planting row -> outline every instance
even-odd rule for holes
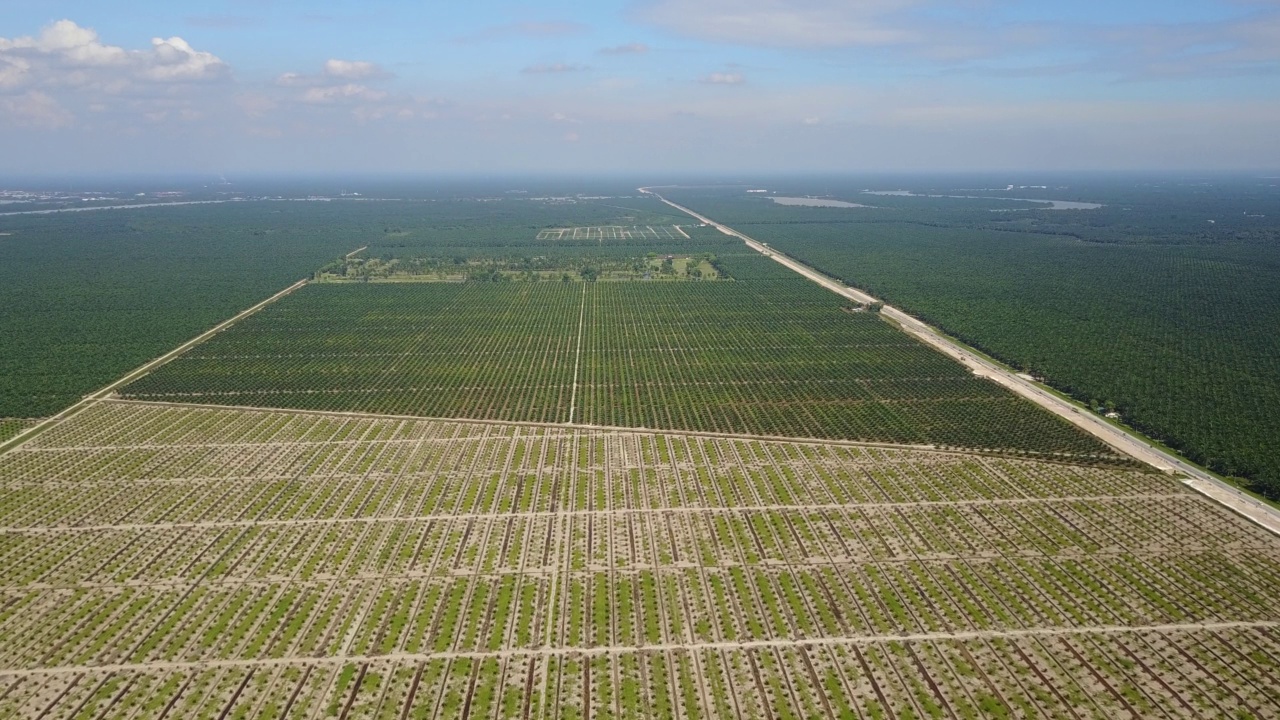
[[[790,279],[724,283],[604,283],[315,285],[302,289],[123,389],[125,397],[212,404],[550,422],[576,420],[590,424],[938,445],[1115,460],[1116,454],[1090,436],[906,336],[871,313],[857,315],[841,312],[838,298],[806,281]],[[577,408],[568,405],[577,385]]]
[[[716,509],[441,516],[413,519],[231,521],[206,523],[11,529],[0,531],[0,587],[177,581],[211,574],[218,579],[281,578],[396,574],[479,573],[671,567],[842,564],[911,559],[1059,558],[1253,551],[1273,554],[1278,543],[1261,529],[1239,521],[1200,498],[1185,495],[1151,499],[910,506],[855,506],[777,510]],[[289,492],[288,483],[257,485],[244,515],[260,517],[277,492]]]
[[[0,486],[0,528],[157,523],[381,517],[430,517],[455,514],[526,514],[532,512],[612,511],[709,508],[762,508],[969,504],[1135,498],[1192,497],[1168,480],[1144,493],[1087,487],[1084,494],[1052,498],[1018,497],[988,472],[967,474],[964,467],[925,464],[928,475],[914,476],[915,466],[897,466],[906,475],[896,477],[886,469],[854,475],[855,467],[805,466],[788,481],[764,469],[741,470],[737,468],[553,471],[540,472],[456,470],[304,474],[305,467],[290,471],[148,479],[112,479],[98,475],[95,482],[11,482]],[[299,460],[295,452],[274,448],[269,452],[247,452],[240,460],[258,460],[260,468],[274,459]],[[953,477],[957,487],[937,492],[942,498],[912,499],[911,494],[928,495],[930,478],[939,484]],[[149,452],[110,451],[108,460],[128,462]],[[220,453],[196,452],[180,459],[215,460]],[[391,455],[413,450],[407,445],[377,447]],[[40,452],[42,462],[66,460],[66,454]],[[1019,467],[1027,475],[1038,475],[1039,467]],[[994,490],[989,496],[977,498],[975,490]],[[1128,477],[1120,474],[1109,480],[1117,484]],[[909,484],[911,476],[920,477],[918,488]],[[1053,465],[1041,477],[1053,478]],[[93,492],[68,492],[74,486]],[[1245,532],[1244,525],[1229,532]]]
[[[961,366],[919,344],[871,314],[842,314],[828,293],[802,280],[761,281],[673,292],[653,286],[598,288],[587,300],[587,320],[593,330],[585,339],[581,418],[587,423],[826,438],[848,438],[1082,455],[1109,455],[1109,451],[1067,424],[1014,397],[995,384],[972,376]]]
[[[752,648],[700,648],[596,654],[567,653],[466,656],[394,661],[373,659],[104,671],[0,677],[0,714],[10,717],[191,718],[233,717],[439,719],[462,717],[493,719],[680,718],[822,718],[953,717],[957,718],[1272,717],[1280,711],[1274,689],[1280,681],[1276,668],[1277,639],[1274,630],[1240,630],[983,638],[929,642],[909,641],[764,646]]]
[[[25,430],[36,422],[36,420],[16,418],[4,418],[0,417],[0,441],[5,441],[17,435]]]
[[[0,471],[17,470],[25,480],[0,483],[0,529],[48,527],[373,518],[691,509],[804,508],[1042,504],[1128,499],[1132,502],[1175,503],[1199,498],[1160,476],[1117,474],[1108,478],[1086,474],[1076,487],[1069,469],[1050,465],[920,457],[914,463],[898,457],[882,465],[858,462],[841,465],[796,461],[631,468],[607,466],[574,471],[549,466],[515,469],[529,448],[519,441],[498,444],[460,443],[447,447],[402,443],[178,449],[172,448],[19,451],[0,459]],[[1206,505],[1191,505],[1203,509],[1187,516],[1230,539],[1257,535],[1257,531]],[[1022,495],[1016,483],[1026,478],[1028,487],[1057,478],[1080,494],[1044,497]],[[479,468],[484,451],[495,451],[507,467]],[[1134,520],[1158,532],[1163,517]],[[89,479],[60,481],[97,464]],[[1178,530],[1183,519],[1170,517],[1166,530]],[[68,492],[68,487],[92,488],[93,492]],[[338,472],[317,465],[340,465]],[[1133,478],[1134,488],[1121,485]]]
[[[282,581],[217,582],[217,566],[175,584],[0,590],[1,668],[35,668],[68,665],[484,651],[549,648],[625,648],[712,643],[974,633],[1009,633],[1223,623],[1276,624],[1280,578],[1274,556],[1250,553],[1163,556],[1113,556],[1064,559],[988,559],[778,567],[682,569],[376,577]]]
[[[129,385],[126,396],[231,405],[274,406],[313,409],[351,409],[423,415],[557,422],[567,418],[581,291],[554,282],[534,285],[403,285],[387,293],[382,287],[313,285],[214,338],[160,370]]]
[[[611,509],[713,505],[861,504],[1160,494],[1184,491],[1164,476],[1133,471],[887,448],[824,445],[649,433],[579,431],[410,420],[350,418],[268,412],[171,408],[105,402],[0,457],[0,486],[12,488],[38,484],[232,480],[248,478],[344,480],[353,476],[379,479],[414,478],[418,485],[465,480],[482,485],[498,474],[514,485],[517,477],[553,478],[558,495],[542,488],[528,504],[507,502],[475,509],[480,512],[519,509]]]

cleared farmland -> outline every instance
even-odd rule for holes
[[[688,235],[676,226],[582,226],[577,227],[546,229],[538,232],[536,239],[542,241],[581,240],[598,240],[602,241],[615,240],[669,240],[688,239]]]
[[[1134,470],[947,452],[696,435],[168,406],[107,400],[54,427],[0,458],[0,715],[142,717],[807,717],[954,716],[958,717],[1275,716],[1280,678],[1280,541],[1161,475]]]
[[[589,424],[776,436],[843,439],[987,449],[1110,462],[1121,460],[1098,441],[907,337],[871,313],[843,312],[836,297],[802,280],[759,279],[746,282],[471,283],[467,284],[310,285],[122,390],[128,398],[223,405],[373,412],[436,417]]]

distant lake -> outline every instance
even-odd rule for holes
[[[772,196],[768,198],[779,205],[814,207],[866,208],[870,206],[830,199],[818,198],[792,197],[782,197]]]
[[[1050,203],[1050,208],[1028,208],[1031,209],[1066,210],[1090,210],[1102,208],[1102,204],[1070,201],[989,196],[934,195],[922,195],[909,191],[899,190],[891,191],[864,191],[865,194],[884,196],[893,196],[939,198],[1003,200],[1038,203]]]

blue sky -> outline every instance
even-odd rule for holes
[[[649,0],[439,3],[374,1],[317,3],[288,0],[213,0],[201,2],[0,1],[0,171],[4,174],[95,172],[659,172],[959,170],[1260,169],[1280,167],[1280,0],[1205,0],[1047,3],[1023,0]]]

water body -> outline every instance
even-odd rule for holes
[[[783,197],[773,196],[768,198],[778,205],[813,207],[865,208],[871,207],[871,206],[830,199],[818,198],[796,197]]]
[[[988,196],[946,195],[919,194],[904,190],[894,190],[892,191],[864,191],[864,194],[888,196],[971,199],[1004,200],[1049,204],[1049,208],[1027,208],[1031,209],[1066,210],[1090,210],[1102,208],[1101,204],[1083,202],[1024,198],[1013,198]],[[1018,210],[995,210],[997,212]]]

